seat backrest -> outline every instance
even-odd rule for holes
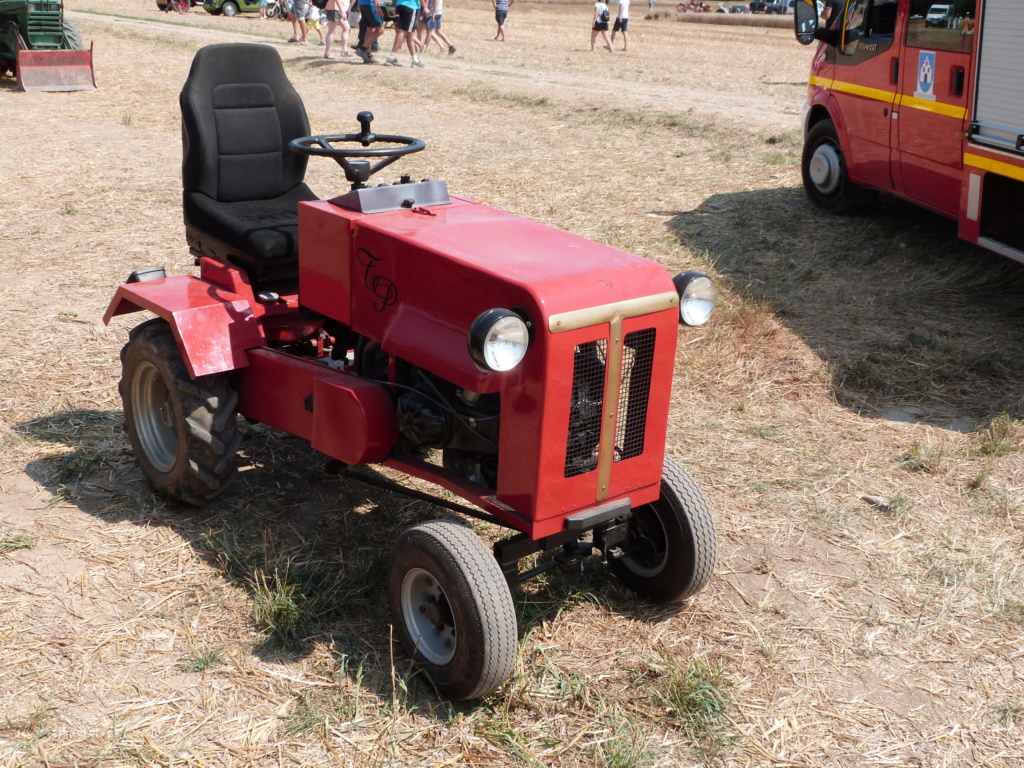
[[[289,151],[286,144],[293,139],[309,135],[309,123],[301,98],[287,78],[278,52],[270,46],[253,44],[215,44],[198,50],[180,96],[183,137],[182,179],[185,192],[199,192],[219,202],[264,200],[278,197],[303,181],[308,157]]]

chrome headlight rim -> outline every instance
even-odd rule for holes
[[[503,373],[515,369],[522,361],[531,344],[530,323],[521,313],[501,307],[483,311],[472,323],[469,332],[469,350],[472,358],[479,368],[488,372]],[[504,355],[496,346],[504,341],[505,345]],[[510,357],[508,344],[512,345]]]
[[[690,327],[700,327],[706,325],[712,316],[717,303],[717,289],[710,277],[700,271],[684,271],[674,277],[673,282],[679,296],[679,322]]]

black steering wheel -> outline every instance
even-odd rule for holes
[[[344,170],[346,178],[355,188],[363,184],[375,173],[405,155],[423,150],[426,144],[420,139],[395,135],[377,135],[370,131],[370,123],[374,120],[372,112],[362,111],[357,116],[361,131],[357,134],[323,135],[297,138],[289,142],[288,146],[291,151],[312,156],[328,157],[335,160]],[[360,143],[364,149],[332,146],[336,142]],[[370,147],[375,141],[400,145],[391,147]],[[375,165],[361,158],[378,158],[385,158]],[[350,161],[349,158],[360,158]]]

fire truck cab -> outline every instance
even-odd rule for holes
[[[1024,27],[1024,4],[1016,0],[957,0],[939,8],[929,0],[798,0],[795,11],[796,37],[803,44],[820,41],[812,63],[803,118],[804,140],[802,171],[806,193],[818,207],[840,214],[858,208],[881,189],[959,221],[959,237],[1024,263],[1024,78],[1020,77],[1024,56],[1018,38]]]

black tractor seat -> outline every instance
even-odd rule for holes
[[[288,141],[309,135],[309,122],[301,99],[287,78],[278,52],[270,46],[250,44],[218,44],[199,49],[180,95],[183,142],[183,209],[187,241],[193,252],[244,268],[253,282],[293,278],[297,273],[297,203],[318,198],[303,182],[308,157],[287,150]]]

